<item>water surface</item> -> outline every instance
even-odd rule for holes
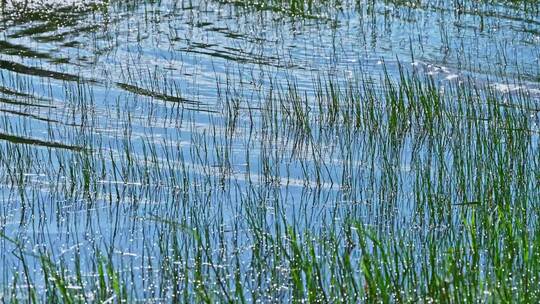
[[[257,272],[253,260],[254,238],[261,233],[280,238],[278,226],[286,220],[300,233],[325,234],[353,218],[392,236],[408,229],[418,244],[434,232],[442,241],[450,234],[459,234],[464,204],[490,200],[488,184],[495,179],[487,143],[501,134],[491,128],[493,108],[480,97],[492,96],[516,112],[524,141],[502,143],[493,158],[520,156],[512,161],[492,163],[513,172],[507,181],[512,195],[525,197],[527,210],[538,197],[538,147],[540,95],[540,18],[538,5],[533,2],[413,1],[315,1],[313,7],[293,8],[288,3],[241,1],[110,1],[102,2],[19,2],[4,6],[0,18],[0,227],[2,252],[22,252],[29,260],[33,285],[39,291],[46,289],[39,260],[31,255],[47,253],[57,265],[79,265],[83,277],[92,278],[99,252],[114,261],[123,279],[136,287],[130,293],[133,299],[167,301],[173,292],[159,269],[175,271],[167,262],[176,254],[169,245],[177,241],[188,264],[195,263],[193,231],[203,234],[213,246],[216,266],[227,268],[240,256],[243,273]],[[389,83],[399,84],[407,74],[452,96],[445,114],[457,120],[435,122],[394,119],[389,112]],[[321,100],[331,99],[330,87],[339,87],[339,97],[358,89],[360,108],[369,107],[380,127],[366,124],[354,131],[342,120],[322,115]],[[7,292],[17,273],[25,273],[17,255],[5,254],[0,261],[0,284]],[[477,94],[479,103],[460,107],[464,86]],[[247,298],[268,287],[262,282],[245,289]],[[274,295],[279,299],[288,299],[285,282]],[[299,108],[310,123],[292,119]],[[431,210],[432,201],[442,202],[444,212]],[[368,86],[376,96],[370,101],[362,86]],[[531,227],[535,227],[536,216],[530,216]],[[305,132],[307,125],[321,127]]]

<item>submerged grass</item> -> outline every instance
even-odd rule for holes
[[[489,83],[468,77],[444,80],[398,63],[381,64],[382,72],[320,70],[312,72],[311,80],[273,70],[276,66],[222,72],[214,65],[213,95],[207,93],[207,77],[197,78],[196,94],[181,86],[175,71],[137,65],[138,56],[121,61],[116,81],[84,81],[109,72],[81,73],[53,72],[46,55],[30,58],[34,51],[26,47],[20,56],[22,61],[2,59],[4,70],[0,74],[0,202],[0,302],[103,303],[158,302],[236,303],[259,302],[329,303],[344,302],[512,302],[535,303],[540,302],[540,208],[540,116],[538,95],[521,85],[502,93]],[[242,6],[287,13],[293,18],[324,14],[324,4],[338,9],[341,3],[275,1],[260,3],[241,1]],[[166,16],[151,11],[161,4],[152,2],[143,8],[145,18],[137,27]],[[143,29],[125,34],[141,43]],[[13,56],[17,43],[10,46],[2,55]],[[117,4],[136,7],[136,1]],[[22,36],[29,34],[25,29],[15,29]]]

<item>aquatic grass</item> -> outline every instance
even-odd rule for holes
[[[339,11],[342,5],[342,1],[325,1],[303,0],[289,0],[285,1],[281,0],[262,1],[244,0],[219,0],[220,3],[230,4],[260,11],[269,11],[286,15],[290,17],[310,19],[329,19],[337,11]]]
[[[152,68],[142,71],[122,66],[122,81],[102,85],[53,78],[51,82],[64,91],[48,90],[40,97],[53,106],[58,122],[76,122],[72,124],[45,123],[46,132],[36,132],[35,117],[18,117],[16,113],[2,113],[1,129],[9,136],[0,142],[1,245],[6,253],[2,258],[0,291],[11,302],[121,302],[144,301],[167,302],[452,302],[537,302],[539,280],[538,189],[538,98],[523,91],[503,93],[470,78],[457,82],[444,81],[400,64],[385,63],[381,75],[371,76],[359,71],[350,77],[324,72],[314,74],[306,89],[305,79],[292,75],[263,74],[258,91],[229,71],[227,81],[218,80],[218,102],[190,102],[179,79]],[[26,100],[23,108],[39,100],[34,91],[46,85],[19,69],[1,80],[2,94]],[[70,150],[51,143],[82,147]],[[8,140],[13,137],[36,140]]]

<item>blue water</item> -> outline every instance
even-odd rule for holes
[[[540,15],[537,5],[466,3],[459,6],[448,1],[417,1],[408,6],[390,1],[347,1],[337,5],[323,4],[304,14],[224,1],[114,1],[84,5],[56,5],[52,8],[36,7],[13,11],[11,7],[0,14],[0,134],[1,171],[0,176],[0,232],[11,239],[18,239],[27,253],[50,252],[55,261],[71,261],[77,253],[81,255],[83,268],[91,268],[97,250],[111,254],[126,274],[135,273],[134,284],[141,288],[135,298],[166,298],[167,294],[152,294],[156,286],[149,283],[162,277],[146,268],[160,263],[169,232],[165,219],[190,228],[204,226],[232,241],[234,228],[241,232],[247,230],[251,221],[260,221],[269,228],[283,216],[307,231],[323,231],[328,223],[341,221],[352,214],[385,232],[418,225],[414,193],[417,171],[413,166],[412,154],[426,159],[432,151],[424,146],[417,151],[413,139],[404,140],[395,160],[387,162],[382,158],[393,145],[372,147],[368,134],[323,136],[305,140],[283,126],[280,133],[267,134],[269,122],[260,109],[271,92],[293,85],[315,108],[317,81],[333,80],[342,85],[360,78],[381,90],[385,72],[399,80],[399,71],[430,78],[442,88],[468,83],[501,96],[526,95],[540,107]],[[0,286],[7,286],[22,267],[15,256],[5,254],[0,260]],[[40,278],[39,261],[30,259],[37,289],[45,287]],[[230,121],[230,104],[237,105],[241,113],[234,123]],[[531,111],[531,130],[538,133],[538,111]],[[16,249],[11,241],[1,239],[2,253]],[[240,250],[251,248],[249,237],[240,236]],[[530,143],[531,154],[538,151],[538,135]],[[342,142],[346,142],[355,152],[343,151]],[[424,168],[436,176],[439,166]],[[259,211],[259,217],[246,213],[246,209]],[[326,164],[318,169],[317,161]]]

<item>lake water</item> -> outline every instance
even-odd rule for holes
[[[384,239],[402,236],[418,247],[412,252],[423,257],[426,243],[451,244],[460,240],[471,213],[467,206],[482,205],[486,219],[501,201],[519,202],[529,214],[518,229],[537,230],[535,201],[539,200],[540,66],[540,9],[536,1],[308,1],[304,2],[232,0],[200,1],[6,1],[0,12],[0,242],[0,299],[28,299],[29,285],[41,299],[50,299],[51,281],[42,275],[52,268],[63,274],[67,287],[83,301],[96,301],[101,294],[94,292],[100,260],[113,264],[131,300],[170,302],[179,289],[196,294],[199,266],[210,287],[213,300],[228,298],[226,290],[233,290],[249,299],[266,302],[291,300],[288,263],[271,254],[281,239],[289,239],[288,228],[303,237],[338,239],[338,252],[345,249],[351,221],[363,223]],[[240,292],[233,282],[239,272],[246,287]],[[324,256],[329,250],[321,244],[316,254]],[[409,91],[400,87],[411,78]]]

